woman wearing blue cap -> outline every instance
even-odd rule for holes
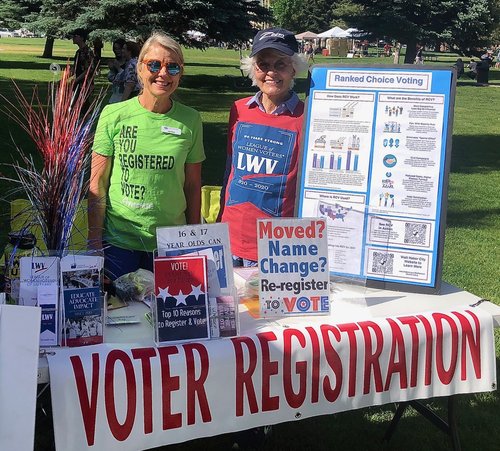
[[[218,218],[229,224],[230,237],[235,266],[254,266],[257,260],[257,244],[256,221],[260,218],[293,216],[304,106],[292,89],[295,75],[308,67],[304,57],[298,53],[298,43],[293,33],[282,28],[269,28],[256,33],[250,56],[241,60],[241,68],[260,90],[253,96],[236,101],[231,109],[228,132],[227,161],[221,198],[221,212]]]

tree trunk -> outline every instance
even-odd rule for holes
[[[406,43],[406,50],[404,62],[406,64],[413,64],[415,60],[417,49],[416,50],[416,45],[417,43],[415,39],[411,39],[413,40],[408,40]]]
[[[52,58],[53,56],[53,49],[55,37],[47,37],[46,40],[44,49],[43,53],[42,58]]]

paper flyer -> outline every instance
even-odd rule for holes
[[[31,256],[20,258],[20,282],[19,301],[20,305],[33,306],[41,306],[40,346],[57,346],[59,342],[58,336],[59,310],[59,282],[60,278],[59,257],[46,257]]]
[[[237,336],[239,332],[238,303],[238,298],[234,283],[234,279],[232,263],[232,256],[230,248],[228,226],[224,222],[214,224],[190,225],[176,227],[161,227],[157,229],[158,256],[205,255],[207,259],[209,325],[211,338],[219,338]]]
[[[38,298],[38,293],[39,287],[53,287],[58,288],[60,275],[59,270],[59,257],[48,257],[31,256],[20,258],[20,280],[19,305],[34,306],[39,305]],[[58,299],[51,303],[57,304]]]
[[[40,345],[40,347],[49,346],[57,346],[59,342],[58,339],[58,325],[59,319],[58,314],[59,310],[58,306],[59,292],[59,286],[39,286],[37,295],[38,299],[38,304],[41,309]]]
[[[156,343],[204,339],[210,338],[208,315],[207,256],[180,256],[178,257],[159,257],[154,260],[155,293],[154,312],[155,339]]]
[[[103,256],[69,255],[61,258],[61,286],[63,314],[62,335],[62,344],[70,347],[91,345],[103,343],[103,328],[104,308],[103,285]]]
[[[329,291],[328,246],[326,228],[326,221],[322,219],[262,219],[257,221],[258,249],[258,261],[260,276],[259,296],[260,300],[260,312],[262,317],[275,317],[293,315],[328,314],[330,310]]]

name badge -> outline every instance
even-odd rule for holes
[[[169,134],[177,135],[181,135],[181,130],[178,128],[166,126],[162,126],[161,129],[162,133]]]

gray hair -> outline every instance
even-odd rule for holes
[[[255,86],[257,85],[255,74],[255,70],[256,54],[252,57],[242,57],[240,67],[244,74],[249,77],[252,81],[252,85]],[[308,68],[308,63],[305,58],[302,54],[294,53],[290,58],[294,69],[296,74],[300,73],[304,71]],[[293,79],[290,88],[292,88],[294,84],[294,80]]]

